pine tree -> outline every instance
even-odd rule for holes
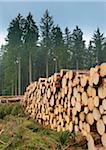
[[[85,47],[85,43],[84,45],[85,41],[83,39],[83,33],[79,27],[77,25],[76,27],[73,31],[72,36],[72,46],[73,50],[71,51],[73,51],[72,60],[73,66],[72,64],[73,68],[79,69],[82,69],[84,65],[84,59]]]
[[[28,55],[29,65],[29,81],[31,84],[32,80],[32,71],[33,59],[34,61],[33,56],[36,52],[37,47],[37,43],[39,35],[38,28],[34,20],[33,21],[33,17],[31,13],[29,13],[25,21],[24,32],[24,37],[23,35],[24,43],[24,47],[26,51],[25,52],[26,55]]]
[[[103,48],[104,38],[104,34],[102,33],[100,33],[100,29],[98,27],[96,31],[95,30],[92,40],[93,38],[93,42],[95,51],[96,60],[96,64],[100,64],[103,60]]]
[[[49,62],[48,63],[49,59],[49,56],[51,44],[51,31],[53,27],[53,17],[49,15],[49,14],[48,10],[46,10],[42,18],[41,17],[41,22],[40,26],[41,32],[42,38],[41,36],[42,40],[42,47],[44,48],[45,52],[46,66],[45,64],[46,68],[46,77],[48,77],[49,73],[48,68],[49,70],[48,66]]]
[[[22,42],[22,30],[23,32],[22,26],[23,18],[19,13],[18,16],[10,22],[10,24],[8,30],[7,41],[7,45],[5,46],[4,63],[6,67],[5,74],[5,82],[9,82],[7,84],[9,85],[5,85],[5,88],[9,88],[7,90],[8,92],[11,88],[11,91],[15,91],[15,94],[17,94],[17,90],[19,95],[21,94],[21,58]],[[18,88],[17,86],[18,83]]]
[[[90,41],[88,47],[87,49],[86,47],[85,57],[84,59],[85,63],[84,61],[84,66],[87,70],[88,69],[93,66],[95,65],[96,59],[95,54],[95,50],[93,46],[92,41]]]
[[[67,54],[67,68],[70,69],[71,69],[71,65],[72,53],[72,37],[71,32],[67,26],[65,29],[64,40],[64,42],[65,50]]]
[[[52,52],[51,56],[52,56],[55,63],[55,72],[57,72],[57,70],[61,70],[60,69],[65,67],[66,65],[66,54],[64,46],[63,34],[60,27],[57,25],[55,28],[54,26],[52,30],[51,43],[51,49],[52,47],[51,52]]]

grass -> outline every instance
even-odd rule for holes
[[[56,131],[49,129],[45,128],[41,125],[40,125],[33,120],[29,119],[27,119],[21,106],[18,102],[17,104],[6,104],[0,105],[0,150],[62,150],[62,149],[66,150],[66,148],[67,146],[67,150],[73,150],[72,148],[74,145],[75,150],[77,150],[77,148],[80,150],[84,147],[81,147],[79,142],[77,145],[75,145],[75,135],[73,136],[68,132],[63,132],[57,133]],[[74,141],[73,139],[74,137]],[[71,144],[71,148],[70,146]]]

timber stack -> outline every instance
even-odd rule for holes
[[[106,63],[103,63],[100,65],[90,69],[89,71],[73,70],[61,69],[60,73],[56,73],[50,77],[48,78],[40,78],[39,81],[36,81],[28,86],[25,93],[22,103],[26,113],[31,117],[41,124],[42,124],[58,131],[67,131],[67,130],[71,132],[81,132],[86,138],[88,142],[88,149],[91,150],[95,150],[95,144],[99,141],[105,149],[106,147]],[[96,134],[97,136],[94,135]]]

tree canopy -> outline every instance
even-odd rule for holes
[[[55,72],[58,72],[59,70],[64,68],[69,69],[87,69],[106,60],[106,38],[99,28],[96,29],[93,34],[88,46],[86,46],[86,42],[83,37],[83,32],[77,24],[73,30],[65,26],[64,32],[60,25],[56,25],[51,14],[46,10],[41,18],[40,25],[38,26],[31,13],[29,13],[26,18],[19,14],[12,20],[10,22],[9,26],[7,30],[8,32],[6,40],[6,44],[1,46],[0,61],[0,95],[12,95],[23,94],[27,85],[36,80],[40,77],[47,77]]]

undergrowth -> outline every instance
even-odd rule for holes
[[[16,104],[6,104],[0,105],[0,150],[71,150],[81,150],[84,148],[79,144],[82,142],[76,142],[75,138],[78,139],[76,135],[73,133],[65,132],[61,132],[57,133],[56,131],[49,129],[39,124],[33,120],[32,119],[28,119],[25,115],[21,105],[18,103],[14,103]],[[73,145],[75,149],[72,149]]]

